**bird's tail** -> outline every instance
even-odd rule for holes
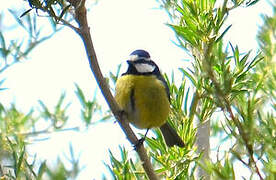
[[[169,123],[166,122],[165,124],[160,127],[162,133],[166,143],[168,147],[171,147],[175,145],[180,147],[184,147],[185,145],[181,138],[180,137],[177,133],[169,124]]]

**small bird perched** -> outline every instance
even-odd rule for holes
[[[147,129],[153,128],[160,127],[162,133],[165,139],[166,144],[170,147],[176,145],[180,147],[184,147],[184,143],[173,128],[169,124],[167,120],[170,110],[170,95],[169,88],[165,80],[161,74],[157,65],[151,59],[149,53],[143,50],[136,50],[130,54],[130,59],[126,61],[128,64],[128,68],[126,72],[117,80],[116,85],[115,94],[115,98],[121,109],[125,112],[130,123],[136,127],[140,129]]]

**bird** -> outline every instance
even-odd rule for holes
[[[151,59],[150,55],[146,50],[139,49],[132,52],[128,60],[127,59],[128,68],[126,72],[124,73],[117,79],[115,87],[115,99],[117,103],[121,109],[126,115],[129,122],[134,126],[139,129],[147,129],[146,133],[143,139],[144,140],[149,129],[156,128],[160,128],[162,134],[168,147],[171,147],[175,145],[179,147],[184,147],[185,144],[175,130],[167,121],[170,111],[170,93],[169,88],[156,63]]]

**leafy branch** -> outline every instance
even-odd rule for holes
[[[40,44],[46,40],[47,40],[52,37],[55,33],[61,30],[61,28],[57,28],[57,26],[52,21],[52,19],[49,19],[49,21],[52,25],[52,32],[47,34],[48,35],[42,35],[42,28],[38,28],[36,24],[37,20],[36,16],[32,16],[31,14],[25,14],[24,18],[19,18],[17,12],[13,10],[9,9],[9,12],[13,17],[16,22],[17,26],[21,28],[28,34],[27,39],[24,36],[20,37],[20,35],[12,35],[13,39],[8,39],[5,35],[9,32],[1,31],[0,34],[0,57],[2,57],[0,64],[0,73],[4,72],[6,70],[13,65],[23,61],[23,60],[27,59],[28,56],[32,51],[35,48]]]
[[[246,164],[251,170],[257,174],[260,179],[263,179],[260,169],[257,165],[256,151],[254,145],[254,141],[251,133],[254,132],[254,119],[257,107],[261,105],[266,99],[256,98],[257,94],[262,86],[261,80],[257,79],[253,80],[253,73],[258,64],[263,60],[262,55],[258,54],[250,61],[250,52],[241,57],[238,47],[234,48],[230,42],[230,45],[233,53],[232,57],[227,50],[223,51],[223,37],[228,32],[232,25],[228,25],[224,30],[222,28],[227,18],[232,10],[238,7],[247,7],[255,4],[259,1],[233,1],[225,0],[218,5],[216,1],[202,1],[198,0],[194,1],[187,0],[177,1],[169,1],[163,0],[163,5],[172,18],[173,23],[168,25],[175,31],[180,47],[183,48],[191,54],[193,58],[193,69],[188,69],[181,68],[182,71],[196,89],[195,90],[190,110],[190,119],[195,117],[201,122],[197,129],[197,144],[199,152],[203,152],[203,160],[199,162],[200,166],[198,177],[203,177],[209,179],[209,175],[205,172],[212,172],[207,170],[203,165],[209,162],[209,154],[210,124],[215,111],[223,113],[227,123],[228,128],[237,141],[245,146],[249,160]],[[245,101],[244,108],[240,103]],[[257,87],[253,87],[257,83]]]

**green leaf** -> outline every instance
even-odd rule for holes
[[[45,104],[40,100],[38,100],[38,101],[41,106],[43,110],[43,113],[46,118],[51,118],[52,116],[49,110]]]
[[[190,87],[189,87],[186,92],[184,103],[184,110],[185,114],[188,114],[188,99],[189,95]]]
[[[110,77],[113,83],[115,84],[119,76],[121,69],[122,64],[119,64],[117,68],[117,70],[115,74],[114,75],[111,71],[109,74]]]
[[[170,25],[171,28],[174,29],[174,30],[178,35],[180,37],[185,41],[191,44],[191,45],[196,47],[198,43],[197,42],[198,39],[200,39],[198,35],[193,31],[190,28],[181,26],[174,25]]]
[[[54,4],[56,0],[47,0],[46,5],[47,8],[49,8]]]
[[[66,94],[64,91],[61,95],[55,108],[58,110],[62,109],[61,108],[62,103],[63,104]]]
[[[193,2],[191,1],[192,2],[182,1],[183,5],[183,7],[188,9],[189,12],[187,13],[191,13],[194,17],[198,17],[197,10],[195,8],[197,7],[193,7]]]
[[[193,76],[194,75],[192,75],[182,68],[178,68],[180,69],[180,72],[181,70],[183,74],[190,79],[190,80],[195,87],[197,87],[196,81],[195,80]]]
[[[240,68],[245,68],[246,65],[245,65],[248,59],[251,52],[250,50],[246,55],[244,55],[240,61],[240,63],[242,67]]]
[[[47,168],[46,164],[46,160],[42,162],[39,167],[37,176],[37,180],[42,180],[42,177]]]
[[[251,69],[256,66],[259,62],[263,60],[264,58],[265,57],[261,56],[261,52],[258,54],[257,54],[248,66],[248,70]]]
[[[259,0],[256,0],[252,1],[246,2],[247,7],[254,5],[258,2],[259,2]]]
[[[0,32],[0,43],[2,47],[1,50],[2,48],[2,52],[3,54],[4,52],[3,57],[6,57],[7,54],[5,52],[7,51],[6,46],[6,44],[4,36],[2,32]]]
[[[17,178],[20,173],[23,160],[25,153],[25,147],[23,147],[23,151],[22,149],[18,160],[18,161],[16,165],[15,174]]]
[[[71,6],[71,4],[67,6],[62,10],[62,11],[59,17],[58,18],[59,22],[61,20],[64,15],[68,10]]]
[[[183,15],[187,14],[186,13],[182,7],[177,4],[176,5],[176,10]]]
[[[228,31],[232,26],[233,25],[229,25],[223,32],[215,41],[216,43],[220,41]]]
[[[56,14],[53,8],[52,8],[50,5],[49,10],[48,12],[50,16],[54,18],[57,23],[58,20]]]
[[[2,79],[0,82],[0,86],[3,84],[6,79]],[[0,92],[1,90],[5,90],[9,88],[0,88]]]
[[[81,88],[80,90],[80,86],[79,88],[78,84],[75,83],[75,87],[78,89],[75,91],[75,93],[77,96],[83,108],[84,107],[86,106],[86,100],[83,92]]]
[[[41,4],[40,0],[28,0],[29,4],[29,5],[32,9],[33,7],[38,9],[42,8],[42,4]]]
[[[104,162],[104,164],[109,171],[112,177],[112,179],[116,179],[116,175],[113,170],[108,164]]]
[[[32,19],[31,16],[28,14],[28,15],[24,17],[26,17],[27,25],[28,25],[28,29],[26,29],[29,34],[29,37],[32,38],[34,34],[33,31],[34,24],[36,24],[36,17],[35,15]]]
[[[27,29],[23,23],[23,21],[19,18],[18,17],[18,16],[15,11],[14,11],[10,9],[7,10],[12,14],[12,15],[18,24],[26,30],[27,30]]]
[[[20,15],[20,19],[21,18],[27,14],[32,10],[32,9],[33,8],[29,9]]]
[[[235,61],[235,65],[239,68],[240,67],[240,63],[239,56],[240,56],[238,47],[236,45],[235,49],[231,43],[230,42],[230,46],[232,50],[233,56]]]

